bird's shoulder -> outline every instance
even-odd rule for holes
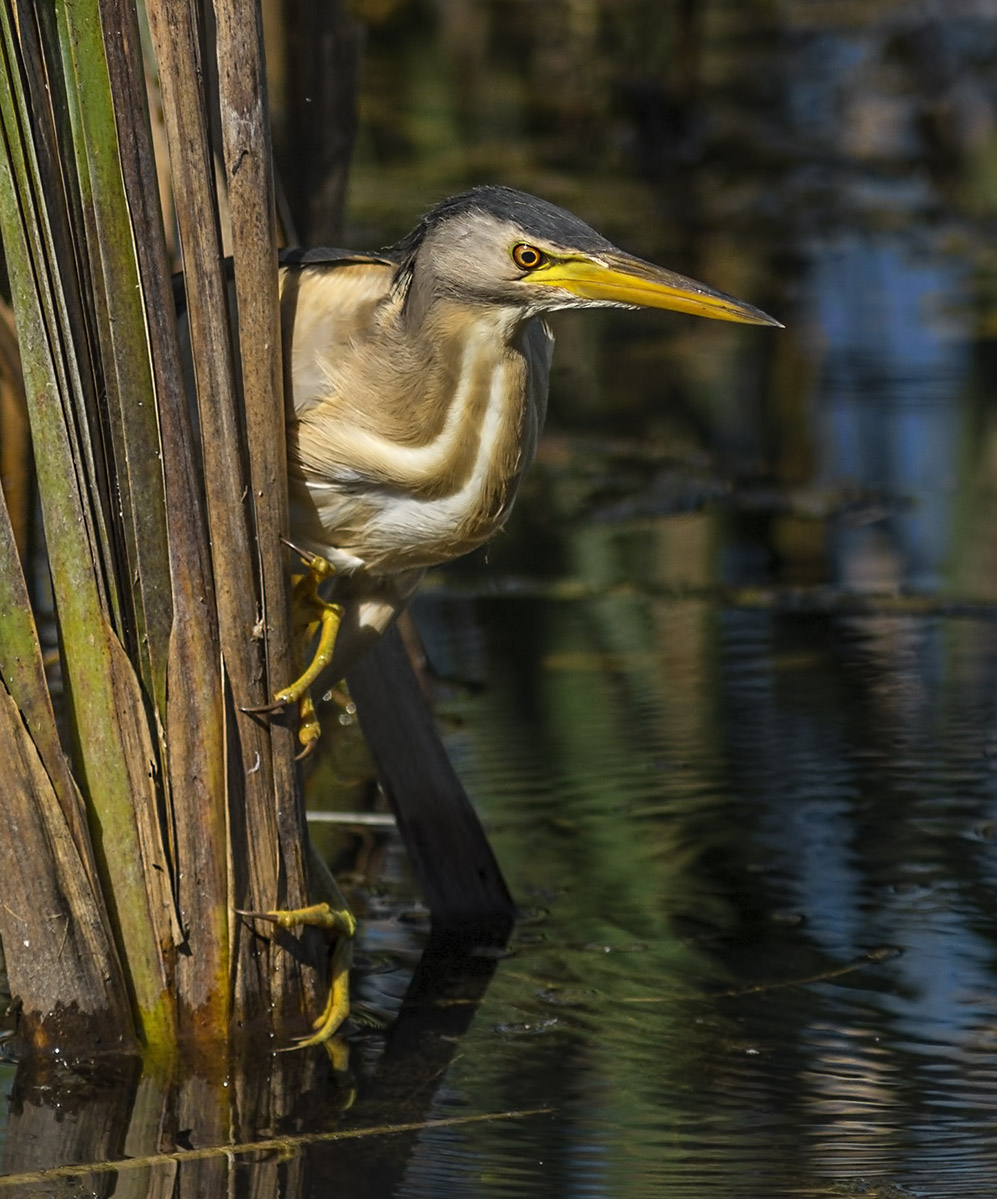
[[[378,265],[396,268],[399,264],[399,257],[389,251],[368,252],[334,247],[316,247],[308,248],[296,247],[281,250],[279,254],[279,266],[290,271],[301,270],[329,271],[341,270],[353,266]]]
[[[278,254],[279,275],[283,284],[288,275],[317,279],[339,273],[339,279],[344,282],[348,275],[351,282],[360,282],[366,275],[373,282],[385,279],[385,268],[393,273],[400,265],[400,257],[389,250],[374,253],[334,247],[294,248],[280,250]],[[184,271],[173,274],[171,281],[175,306],[178,316],[183,316],[187,308]],[[234,259],[230,256],[224,260],[223,267],[226,282],[230,287],[234,282]],[[372,268],[365,272],[363,268]],[[335,279],[330,285],[335,286]]]
[[[331,248],[314,249],[285,251],[280,256],[280,283],[284,318],[296,331],[296,338],[317,324],[324,328],[328,337],[335,341],[329,326],[340,325],[345,335],[358,335],[369,319],[374,308],[390,291],[399,264],[389,254],[369,253]]]
[[[370,366],[365,347],[369,338],[377,336],[379,314],[390,295],[398,264],[387,255],[324,248],[281,255],[280,287],[282,321],[285,333],[285,360],[290,360],[290,387],[293,406],[299,419],[343,389],[357,390]]]

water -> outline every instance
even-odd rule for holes
[[[6,1172],[194,1146],[208,1155],[19,1183],[20,1194],[131,1193],[649,1199],[859,1196],[981,1199],[997,1193],[997,902],[997,655],[993,379],[997,23],[984,0],[937,5],[557,3],[495,3],[361,5],[371,22],[350,242],[370,245],[396,237],[433,198],[480,180],[506,180],[570,205],[630,249],[741,295],[785,320],[787,330],[741,329],[657,313],[573,313],[559,320],[548,439],[508,530],[491,547],[428,581],[416,610],[437,673],[436,705],[450,755],[483,816],[523,917],[506,952],[454,965],[424,952],[429,928],[398,837],[384,829],[322,836],[363,919],[356,996],[389,1025],[355,1032],[349,1082],[317,1054],[266,1059],[293,1101],[278,1117],[242,1101],[238,1120],[215,1122],[195,1103],[162,1133],[141,1122],[131,1080],[20,1081],[6,1129]],[[312,803],[357,808],[367,799],[364,758],[347,728],[315,774]],[[108,1131],[95,1146],[57,1134],[106,1099]],[[225,1159],[210,1150],[278,1135],[285,1141]]]
[[[491,601],[482,606],[493,671],[507,673],[516,630],[539,625],[558,642],[545,663],[516,662],[510,691],[460,703],[465,726],[454,753],[474,795],[483,795],[515,891],[543,912],[519,931],[448,1074],[435,1113],[459,1103],[476,1112],[495,1102],[550,1106],[550,1116],[443,1135],[437,1160],[454,1195],[991,1195],[994,1176],[994,774],[985,702],[972,682],[994,645],[992,621],[932,616],[831,616],[646,598],[624,606],[645,608],[645,638],[608,662],[604,646],[625,622],[601,602]],[[397,1194],[439,1194],[439,1175],[416,1171]]]

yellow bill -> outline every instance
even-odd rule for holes
[[[621,252],[611,254],[606,252],[597,259],[576,258],[554,259],[530,275],[530,282],[562,288],[583,299],[612,304],[669,309],[713,319],[742,323],[783,327],[779,321],[753,306],[699,282]]]

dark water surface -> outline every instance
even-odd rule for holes
[[[991,3],[676,3],[496,2],[361,4],[371,21],[351,242],[372,245],[397,236],[430,201],[473,182],[502,179],[571,206],[627,248],[739,294],[785,320],[786,331],[738,328],[661,313],[583,313],[560,319],[548,439],[508,530],[487,551],[432,577],[415,607],[435,670],[437,708],[449,751],[486,824],[524,917],[506,953],[455,971],[444,953],[421,960],[429,931],[396,834],[378,828],[329,836],[363,923],[356,986],[359,1003],[398,1023],[355,1033],[351,1088],[318,1057],[282,1150],[19,1183],[15,1193],[450,1197],[956,1197],[997,1197],[997,594],[995,373],[997,366],[997,19]],[[366,765],[347,728],[314,775],[313,806],[361,807]],[[5,1170],[60,1164],[32,1134],[32,1109],[73,1102],[34,1090],[8,1117]],[[235,1142],[275,1133],[249,1110]],[[381,1125],[395,1131],[354,1141],[327,1135]],[[124,1133],[106,1140],[108,1159],[129,1155]],[[194,1121],[190,1145],[211,1146]]]

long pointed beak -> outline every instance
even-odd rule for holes
[[[751,324],[783,327],[779,321],[753,306],[696,281],[624,253],[607,251],[594,258],[567,258],[553,261],[530,275],[530,282],[563,288],[581,299],[604,303],[677,310],[712,319]]]

